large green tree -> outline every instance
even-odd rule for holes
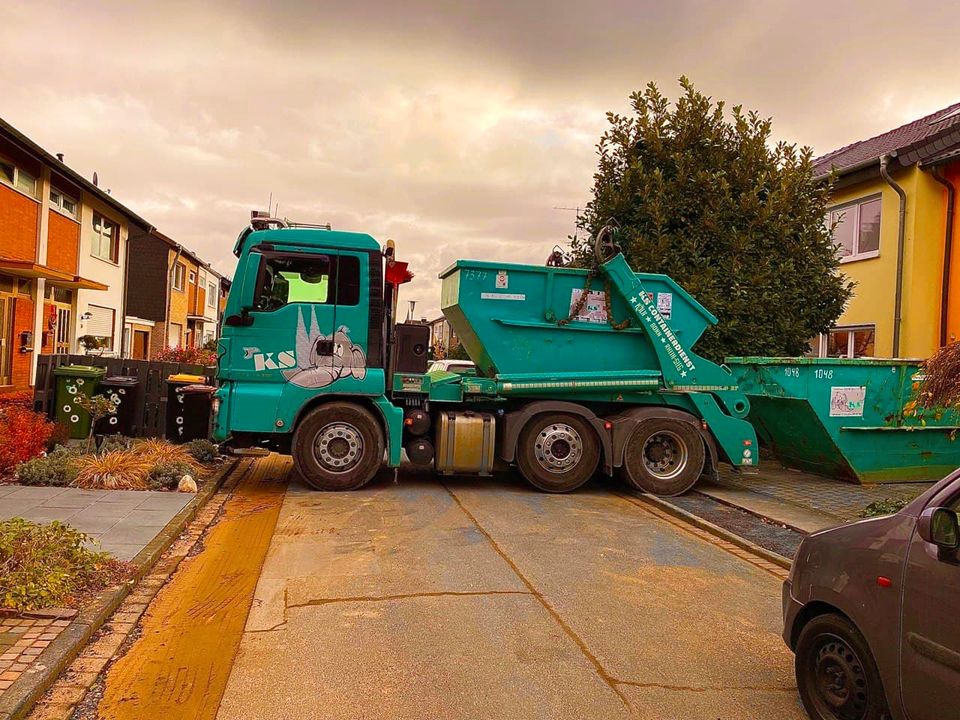
[[[634,270],[669,274],[720,319],[696,346],[699,353],[716,359],[728,355],[797,355],[806,352],[809,339],[832,326],[850,296],[853,285],[838,271],[838,259],[824,217],[829,194],[829,184],[813,180],[810,148],[771,142],[771,120],[735,105],[727,116],[724,104],[699,93],[690,81],[681,77],[682,96],[673,104],[653,83],[631,96],[632,115],[608,114],[609,127],[598,143],[599,165],[594,177],[593,198],[578,223],[590,236],[611,220],[619,225],[617,240]],[[572,247],[578,265],[592,262],[591,240],[574,238]]]

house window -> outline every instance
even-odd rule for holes
[[[184,291],[184,281],[186,269],[182,263],[177,262],[174,267],[173,284],[173,289],[180,291]]]
[[[88,335],[100,339],[102,348],[112,350],[113,346],[113,340],[115,313],[115,309],[94,305],[88,305],[87,310],[90,316],[85,322],[83,329],[83,335]]]
[[[213,308],[216,306],[216,284],[211,282],[207,286],[207,293],[206,302],[208,307]]]
[[[119,225],[95,213],[93,217],[93,233],[91,254],[96,257],[114,263],[118,262],[119,256]]]
[[[179,323],[170,323],[168,330],[168,345],[171,347],[181,347],[183,334],[183,325]]]
[[[875,326],[870,326],[839,327],[819,336],[819,356],[833,358],[848,358],[875,357]]]
[[[64,194],[57,190],[51,189],[50,194],[50,202],[53,207],[65,214],[76,219],[77,217],[78,202],[69,196]]]
[[[829,211],[826,218],[827,226],[833,228],[833,237],[841,262],[875,257],[879,256],[881,208],[882,202],[880,195],[833,208]]]
[[[0,181],[13,187],[34,198],[38,197],[38,189],[39,185],[37,177],[31,173],[19,167],[12,162],[4,158],[0,158]]]
[[[191,285],[196,285],[197,277],[196,273],[194,271],[190,271],[189,276],[189,281]]]

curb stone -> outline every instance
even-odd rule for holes
[[[714,536],[754,555],[763,560],[789,571],[792,565],[792,560],[762,547],[713,523],[703,519],[671,503],[665,499],[648,493],[640,493],[634,496],[626,495],[620,495],[628,499],[632,498],[653,506],[670,515],[686,523],[694,526]]]
[[[139,552],[131,562],[135,568],[131,579],[119,586],[107,590],[100,594],[92,604],[78,613],[76,617],[38,657],[36,663],[0,695],[0,720],[19,720],[25,717],[68,665],[73,661],[90,639],[106,622],[134,587],[145,577],[168,548],[215,493],[238,464],[240,458],[228,458],[194,498],[175,515],[152,541]]]

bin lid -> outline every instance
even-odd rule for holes
[[[206,379],[204,376],[184,373],[179,373],[168,376],[167,381],[170,382],[193,383],[204,383]]]
[[[54,368],[53,372],[55,376],[86,377],[101,377],[106,373],[106,369],[102,367],[83,365],[62,365]]]
[[[135,376],[109,376],[102,379],[100,384],[110,386],[136,386],[139,382],[139,378]]]
[[[188,394],[211,394],[216,391],[216,387],[204,384],[190,384],[177,388],[177,392]]]

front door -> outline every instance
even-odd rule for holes
[[[70,349],[71,318],[72,314],[71,306],[55,303],[57,318],[55,341],[53,353],[58,354],[70,354]]]
[[[956,552],[944,554],[935,546],[925,541],[914,531],[908,552],[904,576],[901,633],[901,691],[905,713],[912,720],[960,718],[958,699],[960,679],[960,567]],[[931,501],[930,507],[947,507],[960,511],[960,479]]]
[[[7,295],[0,295],[0,385],[11,385],[11,354],[13,343],[12,311],[13,299]]]
[[[147,349],[149,346],[149,333],[146,331],[135,330],[133,333],[132,346],[132,355],[133,359],[147,360]]]

